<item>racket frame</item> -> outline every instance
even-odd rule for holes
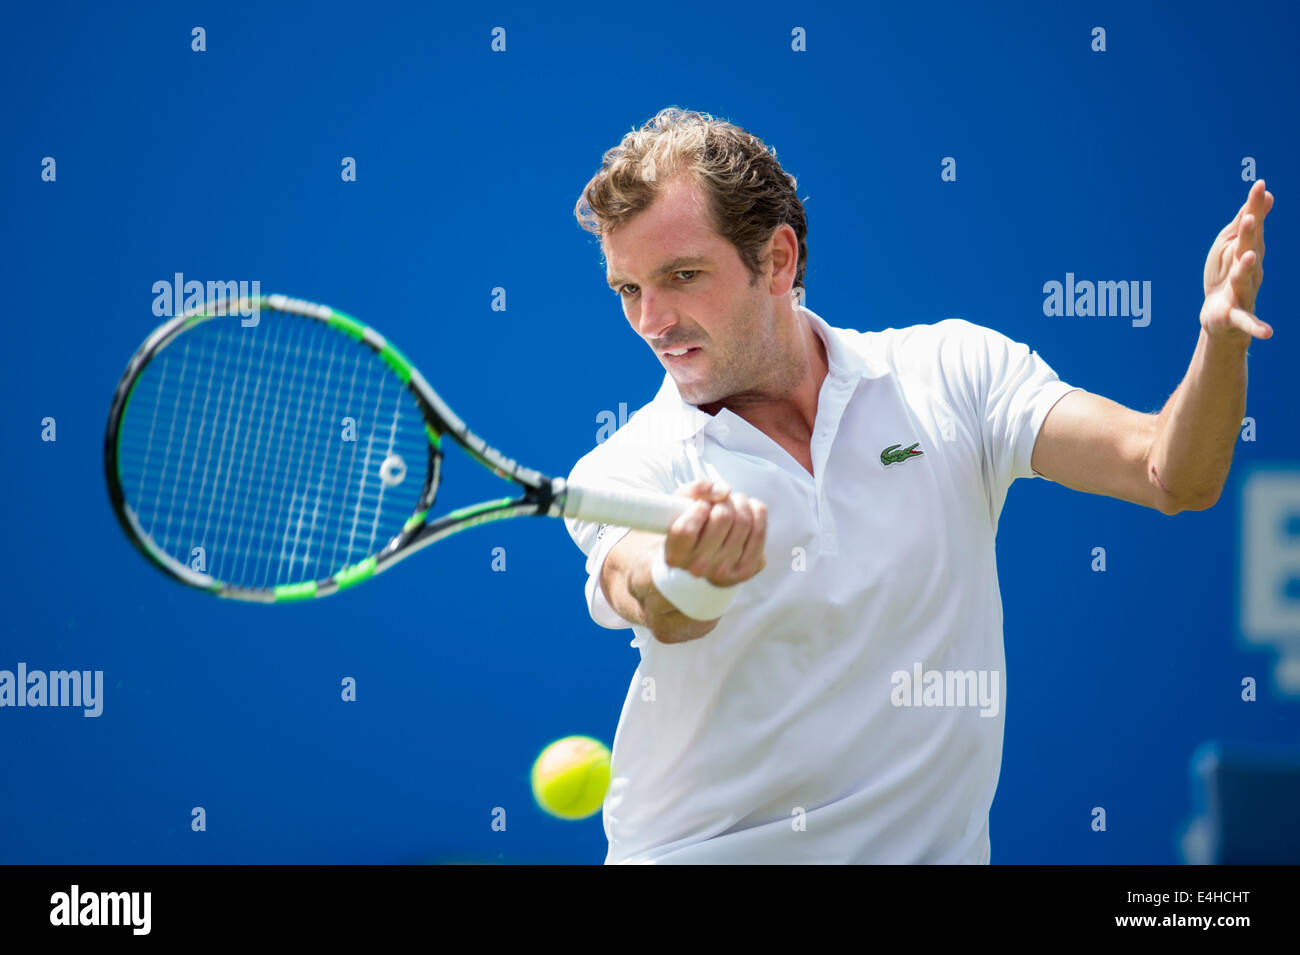
[[[291,602],[327,596],[363,582],[432,543],[475,525],[522,516],[563,516],[566,494],[565,481],[522,466],[485,442],[465,425],[407,358],[380,333],[350,315],[325,306],[282,295],[272,295],[225,299],[188,309],[157,327],[131,357],[114,393],[105,434],[104,463],[111,504],[121,526],[136,547],[170,577],[223,598],[259,603]],[[119,467],[120,425],[129,408],[131,397],[145,367],[182,334],[202,322],[257,314],[264,308],[321,322],[371,348],[404,383],[420,407],[429,444],[429,462],[417,509],[394,537],[373,555],[342,568],[324,579],[257,588],[230,585],[186,565],[156,545],[140,524],[125,497]],[[474,459],[500,477],[523,486],[523,494],[461,507],[428,523],[428,514],[435,502],[441,472],[443,435],[449,435]]]

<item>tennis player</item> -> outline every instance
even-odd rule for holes
[[[1000,771],[1005,695],[1002,613],[993,543],[1007,489],[1016,478],[1037,477],[1173,514],[1213,506],[1226,480],[1245,403],[1247,345],[1273,331],[1251,313],[1262,276],[1263,220],[1274,199],[1258,181],[1234,220],[1219,235],[1207,260],[1200,335],[1186,377],[1158,415],[1140,413],[1062,381],[1037,353],[993,330],[960,319],[868,332],[843,327],[861,316],[838,316],[834,325],[805,307],[806,219],[794,182],[761,139],[706,114],[670,108],[610,149],[574,209],[582,226],[600,237],[608,278],[628,321],[667,371],[657,396],[575,465],[571,478],[679,493],[697,500],[666,536],[569,520],[568,531],[587,557],[586,594],[592,619],[605,628],[631,628],[641,656],[620,716],[604,813],[609,863],[988,863],[990,855],[989,813]]]

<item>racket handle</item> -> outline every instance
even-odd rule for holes
[[[564,489],[562,516],[594,523],[608,524],[653,532],[666,533],[675,519],[690,508],[694,502],[690,499],[665,493],[627,490],[603,486],[599,488],[567,482]]]

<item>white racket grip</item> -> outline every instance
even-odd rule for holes
[[[666,533],[675,519],[687,511],[694,502],[688,498],[662,493],[619,489],[606,486],[598,488],[569,482],[565,484],[562,516],[589,522],[612,525],[653,532]]]

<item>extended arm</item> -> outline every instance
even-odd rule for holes
[[[1205,300],[1200,314],[1201,332],[1186,376],[1158,415],[1141,414],[1100,396],[1081,391],[1069,392],[1049,413],[1038,435],[1031,462],[1035,471],[1068,487],[1112,496],[1157,509],[1166,514],[1207,509],[1217,502],[1226,481],[1246,403],[1248,345],[1256,338],[1271,338],[1272,329],[1253,314],[1256,294],[1262,281],[1263,219],[1274,203],[1262,180],[1255,184],[1234,220],[1224,228],[1214,242],[1205,267]]]
[[[1203,510],[1215,505],[1226,481],[1245,410],[1247,381],[1246,344],[1211,338],[1202,330],[1188,373],[1158,417],[1156,434],[1149,460],[1150,478],[1171,500],[1182,503],[1182,509]]]

